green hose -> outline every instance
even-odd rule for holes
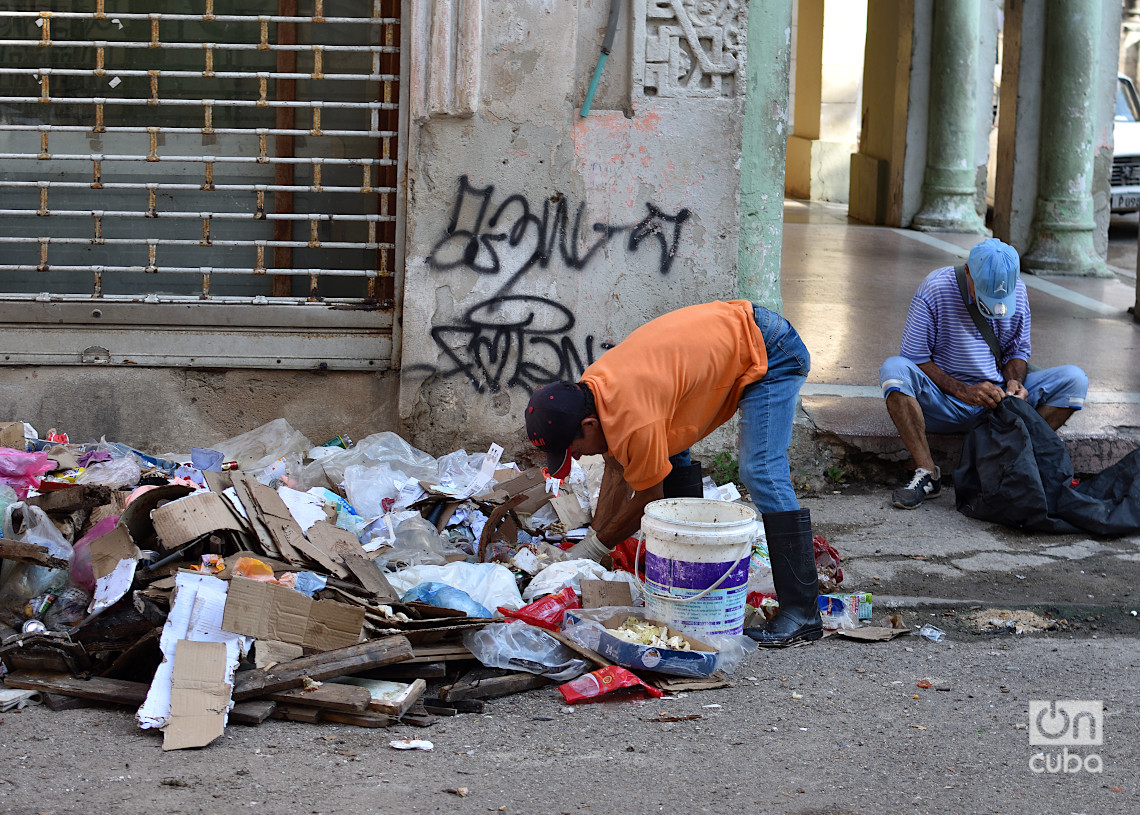
[[[588,116],[596,90],[600,80],[607,57],[611,52],[619,17],[622,0],[611,0],[606,30],[604,34],[601,50],[580,114],[583,119]]]

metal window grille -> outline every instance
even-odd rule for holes
[[[172,320],[187,331],[207,334],[220,323],[279,341],[291,334],[321,338],[309,351],[271,346],[247,355],[226,346],[228,333],[197,337],[182,351],[92,347],[47,349],[46,355],[0,346],[0,361],[129,362],[306,367],[320,359],[325,367],[385,366],[390,360],[397,263],[400,41],[400,0],[247,0],[241,3],[189,0],[153,4],[160,12],[139,11],[139,0],[14,0],[0,11],[0,324],[28,322],[167,327]],[[362,348],[336,348],[353,332],[366,339]]]

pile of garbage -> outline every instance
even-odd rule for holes
[[[140,728],[163,730],[165,749],[205,746],[231,723],[256,725],[268,717],[382,727],[398,722],[428,726],[442,716],[481,711],[485,700],[557,682],[569,704],[615,691],[650,694],[725,686],[727,673],[755,646],[743,635],[697,638],[644,615],[636,541],[614,553],[613,570],[591,560],[569,560],[566,550],[587,531],[603,470],[601,458],[576,467],[564,483],[501,461],[502,448],[472,455],[461,449],[436,460],[389,431],[354,443],[340,436],[318,447],[281,419],[206,449],[154,457],[117,442],[75,444],[54,431],[43,437],[25,423],[0,423],[0,505],[5,523],[0,548],[0,672],[7,687],[40,694],[59,707],[77,698],[135,707]],[[749,583],[758,616],[772,611],[770,576],[761,538],[753,552]],[[848,626],[857,626],[860,601],[869,617],[870,594],[845,603],[835,596]],[[729,498],[709,482],[706,495]]]

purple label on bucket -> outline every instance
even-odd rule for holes
[[[730,574],[719,584],[718,589],[732,589],[746,584],[748,575],[749,555],[735,562],[730,561],[710,563],[683,561],[663,557],[647,551],[645,575],[646,581],[667,589],[671,588],[703,590],[713,585],[731,570]]]

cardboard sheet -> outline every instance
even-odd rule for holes
[[[227,680],[227,660],[226,647],[223,643],[183,640],[178,643],[173,668],[169,723],[164,729],[163,751],[206,746],[220,736],[224,730],[233,686]]]
[[[231,684],[240,658],[247,652],[252,643],[248,637],[223,631],[221,626],[225,603],[228,583],[210,575],[181,571],[176,577],[175,595],[159,642],[164,658],[155,674],[145,701],[136,714],[140,727],[146,729],[163,727],[169,722],[174,662],[179,641],[221,642],[226,648],[226,664],[225,681]]]
[[[202,491],[193,494],[153,510],[151,517],[155,531],[164,550],[168,552],[210,533],[220,531],[243,532],[242,526],[224,498],[215,493]]]
[[[329,600],[316,601],[293,589],[236,576],[231,582],[221,625],[223,630],[261,640],[265,639],[294,644],[318,651],[332,650],[359,642],[364,619],[364,609]]]
[[[125,526],[119,525],[111,531],[90,543],[90,550],[92,569],[96,582],[94,596],[88,611],[93,614],[112,606],[130,590],[137,567],[138,552]]]

